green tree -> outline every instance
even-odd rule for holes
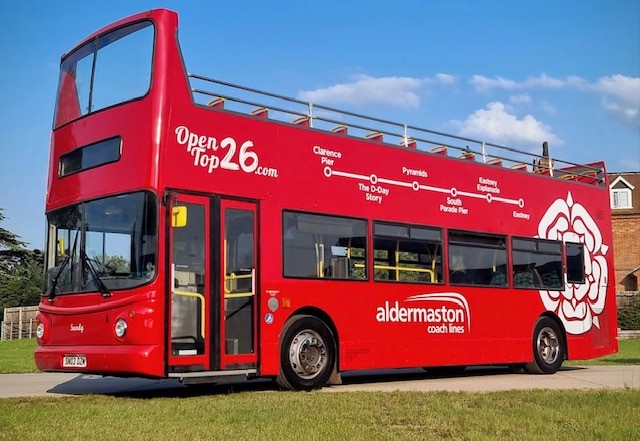
[[[1,227],[0,228],[0,251],[10,249],[17,249],[25,247],[27,244],[19,240],[19,236]],[[4,221],[5,217],[3,213],[4,209],[0,207],[0,222]]]
[[[121,256],[117,255],[112,255],[114,256],[109,256],[105,264],[105,266],[115,273],[130,273],[130,265],[128,260]]]
[[[1,318],[5,307],[26,306],[37,305],[42,291],[44,268],[44,257],[42,251],[26,249],[26,242],[21,241],[19,236],[5,229],[0,226],[0,316]],[[5,219],[4,210],[0,207],[0,223]]]

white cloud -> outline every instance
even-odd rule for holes
[[[563,79],[552,78],[544,73],[537,77],[529,77],[523,81],[516,81],[500,77],[490,78],[480,75],[473,75],[469,82],[478,92],[485,92],[495,89],[511,90],[534,89],[575,89],[595,92],[604,96],[602,103],[605,111],[624,124],[634,128],[640,128],[640,77],[629,77],[618,74],[600,78],[593,84],[578,76],[569,76]],[[510,101],[515,104],[514,97]],[[551,107],[548,111],[554,111]]]
[[[306,101],[327,103],[370,104],[387,104],[399,107],[412,108],[417,108],[420,102],[420,98],[417,92],[423,84],[423,80],[405,77],[390,77],[376,78],[365,75],[359,75],[352,83],[337,84],[332,86],[311,91],[302,91],[298,93],[298,98]]]
[[[606,111],[616,119],[633,128],[640,129],[640,78],[636,77],[628,77],[621,75],[615,75],[607,77],[602,77],[593,85],[593,89],[608,96],[603,99],[602,104]]]
[[[531,102],[531,97],[527,94],[519,94],[521,95],[516,95],[510,96],[509,101],[513,104],[530,104]]]
[[[635,128],[640,129],[640,114],[638,108],[634,108],[629,106],[614,102],[610,102],[604,98],[603,102],[603,106],[607,112],[611,115],[616,119],[629,126]]]
[[[419,90],[426,84],[435,84],[450,85],[455,83],[455,76],[439,73],[432,78],[388,77],[375,78],[367,75],[357,75],[352,82],[339,84],[310,91],[302,91],[298,92],[298,98],[307,101],[322,103],[357,104],[382,104],[408,108],[418,108],[420,104]]]
[[[454,84],[456,82],[456,78],[454,76],[447,74],[439,73],[435,75],[435,81],[441,84],[448,85]]]
[[[553,78],[543,73],[540,77],[528,77],[522,84],[521,82],[521,87],[528,88],[561,88],[565,86],[565,81],[558,79]]]
[[[499,143],[514,145],[524,145],[532,147],[539,147],[543,141],[548,141],[552,144],[559,145],[564,143],[561,138],[552,132],[550,128],[537,120],[531,115],[527,115],[520,119],[516,115],[508,113],[504,104],[500,102],[491,102],[483,109],[478,109],[463,122],[456,122],[460,128],[459,135],[487,139]]]
[[[507,90],[541,88],[550,89],[557,89],[569,87],[578,88],[582,88],[587,86],[587,81],[577,76],[570,76],[563,79],[559,79],[551,77],[543,73],[538,77],[529,77],[525,80],[520,82],[500,77],[490,78],[480,75],[473,75],[469,83],[479,91],[487,91],[491,89],[498,88]]]
[[[593,87],[596,90],[613,96],[624,102],[637,107],[640,107],[640,78],[627,77],[622,75],[617,74],[612,76],[600,78]]]
[[[486,91],[495,88],[509,89],[513,89],[517,88],[517,84],[515,81],[502,78],[498,76],[494,79],[488,78],[481,75],[473,75],[470,82],[478,91]]]

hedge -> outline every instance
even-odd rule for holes
[[[625,330],[640,330],[640,295],[635,295],[631,297],[630,301],[627,305],[623,307],[619,307],[618,312],[618,325],[620,329]]]

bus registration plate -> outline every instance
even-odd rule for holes
[[[86,357],[85,356],[75,355],[65,355],[63,358],[63,367],[86,367],[87,365]]]

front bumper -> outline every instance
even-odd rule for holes
[[[46,345],[39,346],[35,353],[35,364],[40,371],[57,372],[87,373],[105,375],[132,376],[165,377],[165,367],[162,347],[158,345],[130,345],[108,346],[61,346]],[[63,367],[63,358],[70,355],[80,355],[86,357],[86,367]]]

